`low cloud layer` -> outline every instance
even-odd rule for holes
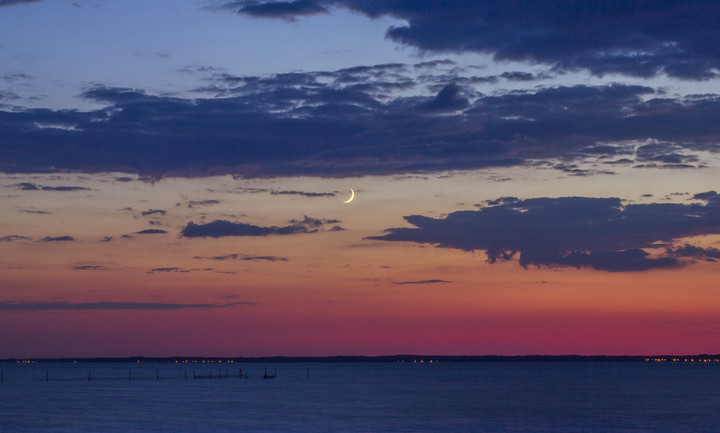
[[[32,238],[27,236],[17,235],[8,235],[0,237],[0,242],[9,242],[20,241],[24,240],[27,241],[32,240]]]
[[[81,303],[63,302],[34,302],[12,301],[0,301],[0,311],[22,312],[23,311],[65,311],[72,310],[76,311],[99,310],[137,310],[168,311],[192,309],[215,309],[232,307],[246,305],[255,305],[251,302],[235,302],[223,304],[217,304],[195,303],[187,304],[152,302],[85,302]]]
[[[335,193],[310,192],[305,191],[287,190],[279,190],[277,191],[272,191],[270,195],[297,195],[307,197],[332,197],[336,195]]]
[[[432,284],[451,283],[451,281],[436,279],[432,279],[428,280],[408,281],[393,282],[393,284],[398,285],[417,285]]]
[[[40,239],[39,238],[39,242],[58,242],[71,241],[75,241],[74,237],[69,235],[66,235],[62,236],[47,236]]]
[[[279,261],[288,261],[286,257],[270,256],[244,255],[235,253],[222,255],[203,257],[205,256],[196,256],[192,258],[200,260],[204,259],[206,260],[223,261],[228,260],[251,261],[266,261],[270,262]]]
[[[111,270],[111,268],[106,266],[100,265],[77,265],[72,267],[73,270],[90,271],[104,271]]]
[[[305,216],[303,220],[290,220],[289,225],[283,226],[259,226],[243,223],[224,220],[216,220],[209,223],[199,223],[189,222],[181,232],[182,237],[211,237],[216,238],[230,236],[249,236],[290,235],[306,233],[313,233],[323,230],[326,224],[339,222],[335,220],[322,220]]]
[[[24,191],[55,191],[64,192],[83,191],[87,191],[91,190],[90,188],[75,186],[50,186],[40,185],[33,183],[28,182],[24,182],[13,185],[13,187],[17,188]]]
[[[545,267],[567,266],[608,271],[642,271],[660,268],[673,268],[685,265],[687,257],[714,259],[717,251],[688,245],[673,249],[672,242],[685,237],[715,234],[720,233],[720,199],[711,193],[700,194],[704,202],[689,204],[658,203],[646,204],[624,204],[619,198],[597,198],[575,197],[520,199],[507,196],[491,202],[479,210],[454,212],[443,218],[433,218],[417,215],[404,217],[413,228],[390,228],[384,235],[368,238],[377,240],[425,243],[468,251],[485,250],[489,263],[517,260],[522,267],[534,266]],[[664,249],[660,254],[652,255],[652,249]]]
[[[162,229],[146,229],[134,233],[137,234],[163,234],[167,233],[167,231]]]
[[[203,272],[214,271],[214,268],[193,268],[187,269],[189,268],[173,267],[162,267],[158,268],[155,268],[145,272],[149,274],[160,273],[182,273]]]

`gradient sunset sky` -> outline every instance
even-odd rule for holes
[[[453,355],[718,353],[720,347],[720,4],[716,1],[515,1],[305,0],[287,1],[163,0],[0,0],[0,358],[128,356],[296,356],[423,354]]]

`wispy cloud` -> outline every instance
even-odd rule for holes
[[[149,209],[149,210],[141,212],[142,216],[161,215],[166,215],[167,211],[166,210],[158,209]]]
[[[27,182],[23,182],[11,186],[24,191],[57,191],[62,192],[83,191],[87,191],[91,190],[90,188],[75,186],[52,186],[38,185],[33,183]]]
[[[240,255],[242,254],[233,253],[231,254],[222,255],[214,256],[207,256],[209,257],[198,256],[192,257],[195,259],[202,259],[220,261],[230,260],[253,261],[268,261],[272,262],[277,261],[288,261],[288,259],[284,257],[270,256]]]
[[[451,283],[451,281],[436,279],[431,279],[429,280],[407,281],[393,282],[393,284],[400,285],[413,285],[434,284],[447,283]]]
[[[47,236],[43,238],[39,239],[39,242],[54,242],[71,241],[75,241],[75,239],[73,236],[65,235],[63,236]]]
[[[48,215],[52,214],[52,212],[40,210],[32,209],[23,209],[18,212],[20,212],[29,214],[44,215]]]
[[[44,0],[0,0],[0,7],[18,5],[34,3],[38,3]]]
[[[148,274],[159,273],[187,273],[207,271],[214,271],[214,268],[193,268],[187,269],[189,268],[173,267],[161,267],[152,269],[147,272]]]
[[[100,265],[75,265],[77,266],[73,266],[73,270],[91,270],[104,271],[109,270],[112,268],[106,266]]]
[[[20,240],[32,240],[32,238],[27,236],[15,235],[8,235],[6,236],[0,237],[0,242],[12,242]]]
[[[186,207],[193,208],[200,206],[208,206],[220,204],[221,202],[220,200],[212,199],[206,199],[204,200],[189,200]]]
[[[0,301],[0,311],[10,311],[14,312],[31,311],[62,311],[75,310],[79,311],[94,310],[139,310],[168,311],[194,309],[216,309],[233,307],[245,305],[255,305],[255,302],[236,302],[221,304],[199,303],[188,303],[190,304],[176,303],[146,302],[89,302],[75,303],[67,302],[35,302],[13,301]]]
[[[337,195],[335,193],[315,192],[311,192],[291,190],[279,190],[277,191],[271,191],[271,195],[298,195],[306,197],[332,197]]]

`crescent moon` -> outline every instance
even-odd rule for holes
[[[347,203],[345,204],[352,202],[354,200],[355,196],[354,190],[351,187],[351,196],[345,201],[342,203]]]

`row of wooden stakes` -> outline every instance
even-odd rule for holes
[[[222,369],[219,370],[217,374],[214,375],[212,370],[207,371],[207,374],[197,374],[196,370],[192,370],[192,379],[225,379],[234,378],[249,379],[247,371],[243,372],[242,368],[238,368],[238,375],[230,375],[230,369],[225,369],[224,374]],[[276,368],[273,374],[268,374],[266,367],[263,376],[259,376],[263,379],[277,379],[277,370]],[[88,372],[87,380],[117,379],[119,378],[95,377],[92,376],[92,372],[90,369]],[[0,370],[0,383],[4,382],[4,370]],[[44,381],[47,382],[50,380],[49,374],[49,370],[46,370]],[[156,371],[155,380],[160,380],[159,368]],[[132,371],[129,369],[128,380],[133,380]],[[184,377],[185,381],[189,378],[187,370],[184,370]],[[151,378],[146,377],[138,378],[135,379],[142,379],[146,380]],[[308,378],[309,376],[309,368],[308,370]]]

